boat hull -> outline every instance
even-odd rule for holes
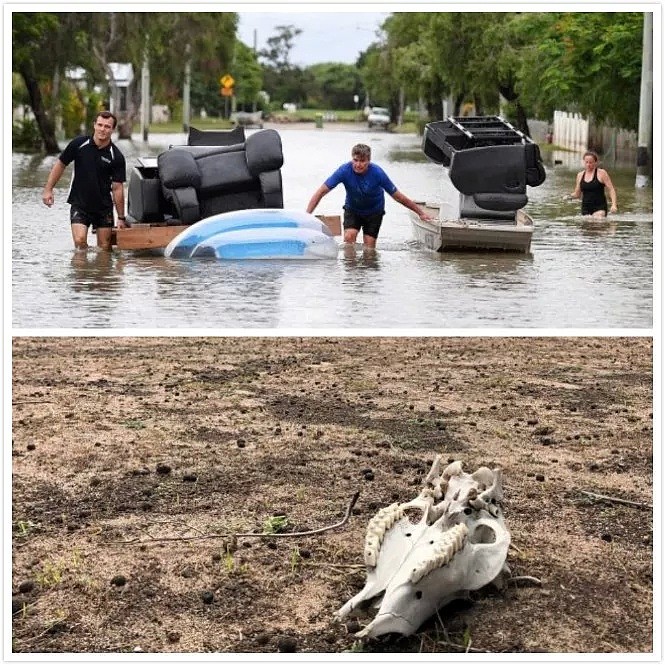
[[[189,226],[169,243],[163,254],[168,258],[210,258],[235,260],[244,259],[331,259],[338,257],[338,246],[330,229],[315,216],[298,210],[290,211],[282,209],[252,209],[218,214]]]
[[[411,213],[411,218],[414,237],[425,248],[437,252],[460,250],[477,251],[501,251],[529,253],[533,231],[533,222],[529,215],[522,210],[518,210],[514,221],[473,219],[442,220],[438,219],[432,222],[423,221],[415,213]],[[438,208],[431,206],[424,207],[432,215],[438,214]]]

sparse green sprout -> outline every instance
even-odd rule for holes
[[[296,545],[292,549],[290,558],[291,572],[294,576],[302,560],[299,549]]]
[[[125,421],[124,423],[127,428],[137,430],[143,429],[147,426],[143,421],[134,419]]]
[[[224,567],[227,573],[227,574],[231,574],[235,567],[235,562],[232,553],[227,550],[226,554],[224,558]]]
[[[37,525],[29,520],[18,520],[15,524],[16,531],[18,536],[22,537],[26,537],[31,531],[37,527]]]
[[[277,516],[272,516],[266,519],[264,523],[263,534],[272,534],[279,533],[284,531],[288,525],[288,517],[285,515],[275,515]]]

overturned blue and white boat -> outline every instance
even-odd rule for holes
[[[211,258],[232,260],[255,259],[335,259],[338,254],[338,245],[330,229],[315,216],[301,210],[271,209],[248,209],[218,214],[192,224],[170,241],[163,254],[168,258]]]

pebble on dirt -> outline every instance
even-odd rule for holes
[[[277,646],[279,652],[292,653],[297,651],[297,641],[295,638],[288,636],[279,639]]]

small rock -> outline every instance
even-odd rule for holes
[[[181,636],[180,632],[174,631],[168,631],[167,634],[167,640],[172,643],[178,642],[180,640]]]
[[[346,626],[347,632],[350,634],[354,634],[358,632],[361,628],[360,624],[357,619],[352,619],[348,621],[347,620]]]
[[[541,482],[545,481],[545,476],[542,474],[536,474],[535,478],[537,482],[538,481]]]
[[[613,538],[611,534],[609,533],[605,533],[601,535],[601,539],[606,542],[612,542]]]
[[[270,638],[268,634],[264,633],[260,633],[256,635],[254,639],[257,644],[262,646],[267,644],[269,642]]]
[[[27,580],[20,583],[18,589],[20,593],[29,593],[33,590],[35,586],[35,582],[32,580]]]
[[[277,644],[278,652],[292,653],[297,651],[297,641],[295,638],[288,636],[279,639]]]
[[[166,475],[170,473],[172,469],[168,464],[163,463],[159,463],[156,467],[156,472],[161,475]]]
[[[121,575],[116,575],[110,580],[110,584],[113,586],[120,587],[125,585],[127,580],[126,580],[125,576]]]
[[[20,598],[12,599],[12,615],[15,616],[23,612],[23,608],[27,604],[25,600]]]
[[[213,592],[209,591],[205,591],[201,593],[201,598],[204,604],[209,604],[213,603],[214,599],[214,595]]]
[[[28,443],[26,447],[28,451],[32,451],[36,449],[36,445],[33,443]]]
[[[196,482],[197,480],[197,475],[194,473],[187,473],[183,475],[183,481],[186,482]]]

